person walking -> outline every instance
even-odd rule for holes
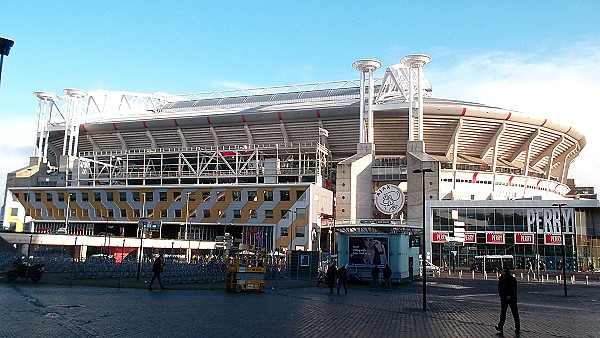
[[[391,267],[387,264],[386,264],[383,270],[383,274],[384,280],[385,281],[386,291],[391,291],[392,289],[392,285],[391,281],[392,271]]]
[[[163,255],[161,252],[158,257],[155,260],[152,268],[153,276],[151,280],[150,284],[148,287],[149,290],[153,290],[152,286],[155,280],[158,280],[160,286],[162,290],[166,289],[162,283],[161,276],[164,266],[164,260]]]
[[[375,264],[372,268],[371,272],[372,280],[372,287],[373,289],[377,289],[379,282],[379,276],[380,270],[378,266],[376,265]]]
[[[499,324],[494,328],[501,333],[503,333],[503,328],[506,317],[507,308],[510,307],[513,317],[515,325],[515,332],[520,333],[520,321],[517,303],[517,280],[511,273],[509,268],[504,268],[503,273],[499,278],[498,287],[498,291],[501,302],[501,312]]]
[[[335,285],[335,281],[337,273],[337,269],[335,265],[336,264],[331,264],[326,272],[327,284],[330,290],[331,295],[332,293]]]
[[[337,270],[338,281],[337,292],[338,296],[340,293],[340,289],[342,285],[343,285],[345,292],[345,294],[348,294],[348,291],[346,283],[348,274],[348,271],[345,265],[341,265],[343,266]]]

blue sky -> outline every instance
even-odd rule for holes
[[[555,120],[584,132],[589,143],[571,167],[571,174],[582,184],[600,188],[600,159],[596,155],[600,148],[600,139],[592,122],[598,121],[600,89],[600,2],[584,1],[432,1],[424,2],[392,1],[220,1],[7,1],[0,4],[0,36],[14,40],[15,44],[9,56],[5,57],[0,92],[0,184],[3,188],[7,172],[25,166],[32,151],[37,103],[33,91],[46,91],[62,94],[64,88],[120,90],[135,92],[163,92],[178,94],[218,90],[354,79],[359,75],[351,66],[353,61],[365,58],[377,58],[385,66],[375,74],[381,77],[386,66],[394,65],[404,55],[423,52],[434,58],[424,71],[434,90],[434,96],[485,103]]]

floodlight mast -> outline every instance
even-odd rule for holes
[[[352,67],[361,73],[360,82],[360,126],[359,143],[374,143],[373,111],[372,106],[374,95],[374,83],[373,72],[381,67],[382,63],[380,61],[372,59],[364,59],[353,62]],[[365,77],[367,73],[369,76],[369,87],[368,100],[369,104],[367,113],[365,117]]]
[[[418,111],[418,136],[417,140],[423,140],[423,91],[422,84],[423,80],[422,67],[429,63],[431,60],[430,56],[423,54],[412,54],[404,57],[399,61],[409,69],[409,117],[409,139],[410,141],[414,140],[413,121],[413,112],[414,106],[413,102],[414,98],[413,89],[412,68],[417,68],[418,72],[418,77],[417,81],[418,85],[418,101],[417,105]]]

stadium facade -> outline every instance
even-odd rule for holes
[[[4,221],[5,230],[37,233],[65,231],[70,234],[93,235],[108,231],[127,237],[139,236],[209,241],[230,233],[237,242],[271,251],[289,249],[335,251],[335,231],[402,232],[417,234],[424,221],[428,226],[426,237],[428,257],[436,263],[453,259],[465,266],[478,254],[513,254],[521,267],[538,255],[550,269],[561,260],[560,249],[565,243],[568,267],[582,269],[600,264],[600,224],[598,200],[566,198],[571,189],[567,184],[569,167],[587,143],[583,133],[545,118],[482,104],[434,97],[422,69],[431,58],[414,54],[387,68],[382,79],[372,75],[382,64],[375,60],[359,60],[352,65],[360,74],[360,80],[356,80],[178,95],[64,89],[64,95],[36,91],[39,102],[33,152],[28,166],[8,174]],[[374,192],[391,183],[406,194],[406,200],[391,215],[374,206]],[[453,232],[458,224],[464,229],[465,239]]]

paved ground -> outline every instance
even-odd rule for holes
[[[142,288],[111,288],[94,286],[38,284],[27,281],[0,284],[0,337],[45,337],[49,336],[88,337],[263,337],[271,336],[292,337],[497,337],[494,327],[498,320],[499,306],[495,281],[478,279],[447,277],[428,278],[428,311],[422,311],[422,283],[414,283],[395,286],[394,291],[372,290],[366,285],[350,285],[349,295],[330,295],[324,287],[307,286],[308,282],[289,280],[270,282],[267,292],[234,294],[219,288],[211,290],[193,289],[173,285],[173,289],[151,292]],[[569,297],[564,297],[562,284],[529,282],[522,280],[519,284],[519,302],[522,324],[521,337],[598,337],[600,333],[600,283],[568,285]],[[512,315],[507,315],[506,337],[514,337]]]

